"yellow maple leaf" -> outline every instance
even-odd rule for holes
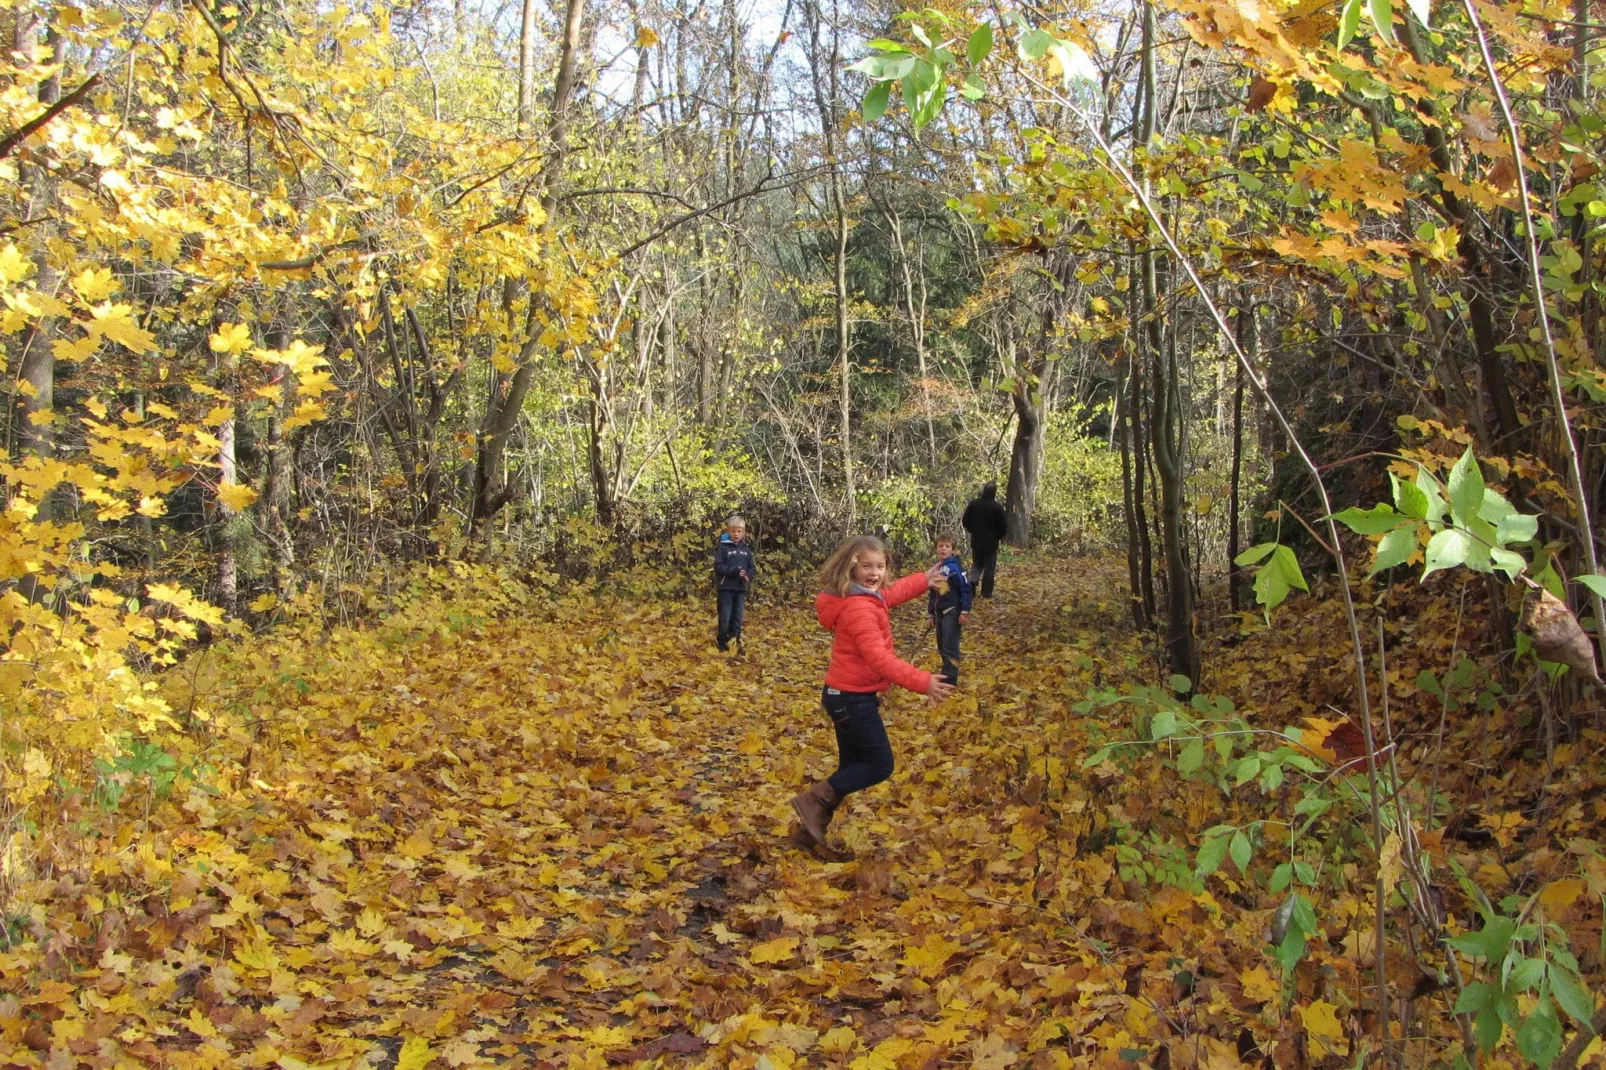
[[[759,964],[784,962],[793,958],[797,950],[799,942],[798,937],[781,936],[755,946],[749,954],[750,961]]]
[[[74,343],[60,337],[51,344],[53,353],[57,360],[72,362],[81,362],[87,360],[97,352],[103,340],[91,334],[87,334]]]
[[[1510,811],[1504,813],[1483,815],[1482,823],[1490,830],[1501,847],[1510,847],[1515,841],[1516,832],[1527,821],[1520,812]]]
[[[1551,882],[1539,895],[1539,902],[1549,912],[1563,911],[1584,894],[1586,890],[1586,882],[1576,877]]]
[[[1301,1019],[1308,1034],[1316,1043],[1321,1054],[1341,1054],[1338,1044],[1344,1039],[1344,1029],[1336,1014],[1337,1008],[1334,1004],[1321,1000],[1316,1000],[1301,1009]]]
[[[900,961],[913,968],[924,977],[933,977],[940,973],[952,956],[962,948],[960,944],[948,940],[936,933],[929,933],[920,945],[906,944],[906,954]]]
[[[247,324],[232,323],[223,325],[209,338],[209,345],[213,352],[240,354],[251,347],[251,329]]]
[[[15,283],[27,278],[35,269],[32,260],[22,254],[13,243],[8,243],[0,251],[0,281],[7,283]]]
[[[821,1036],[818,1042],[818,1048],[827,1054],[836,1055],[844,1055],[854,1050],[859,1043],[855,1030],[848,1026],[837,1026],[829,1030]]]
[[[86,268],[81,272],[72,278],[72,286],[76,293],[87,303],[103,301],[117,292],[122,287],[109,268]]]
[[[1268,1002],[1276,998],[1279,992],[1279,985],[1269,974],[1265,967],[1259,965],[1241,971],[1239,979],[1244,997],[1253,1002]]]
[[[219,485],[217,489],[217,497],[220,503],[230,512],[239,512],[255,502],[259,496],[258,492],[253,488],[244,484],[230,483]]]
[[[133,318],[134,310],[132,305],[125,303],[114,304],[107,302],[92,309],[93,320],[86,326],[92,334],[110,339],[137,354],[142,354],[154,347],[155,335],[138,326]]]
[[[403,1042],[396,1065],[396,1070],[422,1070],[434,1060],[435,1054],[424,1037],[409,1034]]]
[[[266,612],[278,605],[278,598],[276,594],[269,592],[261,595],[249,603],[247,607],[250,611],[258,613]]]

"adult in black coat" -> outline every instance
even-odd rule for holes
[[[992,599],[999,544],[1007,531],[1007,518],[1004,508],[996,499],[997,490],[996,483],[989,481],[982,488],[978,497],[969,502],[962,516],[962,526],[970,534],[972,553],[971,581],[983,598]]]

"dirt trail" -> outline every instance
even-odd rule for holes
[[[825,866],[787,843],[790,794],[834,766],[832,737],[817,698],[829,643],[801,592],[789,602],[761,592],[750,610],[745,660],[713,651],[712,604],[563,602],[534,624],[525,617],[420,636],[395,625],[273,663],[301,699],[259,745],[253,782],[157,807],[131,840],[106,843],[94,885],[59,876],[38,927],[56,942],[0,956],[6,991],[19,992],[28,1009],[1,1035],[15,1061],[114,1065],[118,1057],[162,1065],[597,1066],[662,1057],[668,1065],[755,1066],[1115,1065],[1167,1031],[1152,991],[1171,985],[1166,956],[1103,944],[1078,932],[1100,910],[1105,934],[1124,925],[1158,940],[1157,925],[1197,923],[1199,908],[1185,895],[1158,889],[1140,920],[1100,902],[1121,886],[1098,851],[1083,854],[1099,803],[1078,768],[1085,740],[1069,708],[1095,684],[1136,672],[1140,652],[1107,592],[1122,589],[1113,565],[1005,565],[998,599],[979,606],[967,635],[963,694],[933,712],[915,695],[895,694],[885,707],[899,767],[892,781],[854,797],[836,822],[859,861]],[[908,651],[925,624],[918,604],[894,612],[899,651]],[[935,666],[929,636],[916,660]]]

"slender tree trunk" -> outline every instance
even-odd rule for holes
[[[1036,492],[1040,476],[1043,445],[1042,426],[1045,407],[1046,383],[1033,392],[1027,384],[1018,379],[1011,396],[1016,416],[1016,430],[1012,445],[1006,495],[1007,542],[1021,550],[1030,549]]]
[[[239,514],[229,507],[221,491],[238,483],[236,455],[236,417],[231,416],[220,424],[218,433],[219,495],[217,503],[219,520],[219,602],[222,607],[232,613],[236,608],[238,599],[238,582],[236,545]]]
[[[1145,248],[1140,258],[1144,336],[1152,370],[1152,445],[1161,491],[1161,533],[1166,565],[1167,620],[1167,658],[1171,671],[1197,683],[1199,664],[1193,629],[1193,583],[1183,527],[1182,504],[1184,492],[1180,374],[1174,345],[1163,345],[1162,326],[1159,320],[1156,257],[1152,248]],[[1155,17],[1151,0],[1145,0],[1143,11],[1143,37],[1142,79],[1145,89],[1138,134],[1145,151],[1150,147],[1155,131],[1156,80],[1155,75]]]
[[[536,0],[522,0],[521,11],[521,28],[519,44],[519,71],[517,113],[517,130],[520,136],[527,136],[534,128],[534,105],[536,90],[535,63],[536,14],[538,9]]]
[[[1229,599],[1231,611],[1237,612],[1242,609],[1242,572],[1236,561],[1240,551],[1240,496],[1243,443],[1242,415],[1244,395],[1244,377],[1241,364],[1235,363],[1234,390],[1232,413],[1232,454],[1228,519],[1229,527],[1227,547]],[[1241,296],[1237,327],[1240,348],[1252,360],[1257,358],[1258,334],[1252,295],[1245,286]]]
[[[540,327],[533,314],[526,317],[526,337],[513,373],[495,372],[478,436],[469,521],[471,533],[488,534],[490,521],[512,497],[504,476],[506,448],[533,380]],[[550,232],[556,223],[558,189],[562,181],[567,158],[568,120],[576,81],[588,0],[567,0],[563,34],[553,92],[541,199],[546,212],[545,231]]]
[[[837,238],[835,260],[835,305],[836,339],[840,362],[840,432],[844,481],[850,529],[856,527],[857,504],[851,428],[852,388],[851,374],[852,370],[846,265],[847,261],[848,227],[840,175],[833,164],[831,175],[832,200],[834,205]]]

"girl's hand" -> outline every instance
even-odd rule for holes
[[[939,563],[929,568],[925,573],[929,589],[936,589],[939,583],[946,583],[946,572],[943,564]]]
[[[951,696],[955,690],[955,686],[947,681],[941,674],[932,673],[927,696],[931,704],[935,705]]]

